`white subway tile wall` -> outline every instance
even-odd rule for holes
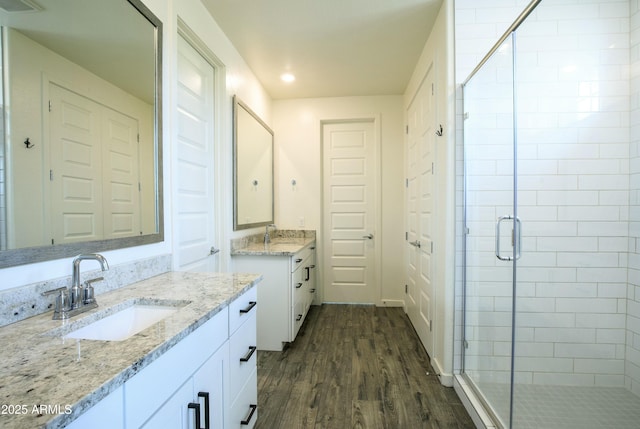
[[[625,380],[626,386],[635,394],[640,395],[640,254],[640,158],[640,32],[640,1],[632,0],[630,4],[630,29],[629,70],[630,112],[629,119],[630,153],[629,172],[630,180],[630,194],[628,260],[626,329]]]
[[[517,262],[516,375],[517,383],[593,386],[624,386],[640,396],[640,9],[638,0],[544,0],[516,33],[516,59],[518,142],[518,215],[522,222],[522,258]],[[511,272],[506,264],[495,261],[494,223],[486,221],[468,225],[472,229],[486,231],[467,243],[476,256],[468,273],[467,304],[466,336],[469,342],[465,368],[484,382],[508,382],[511,329]],[[466,105],[464,111],[474,109],[480,113],[466,121],[476,121],[474,136],[465,136],[477,148],[464,154],[474,165],[467,172],[471,203],[479,210],[470,219],[493,219],[509,212],[510,184],[505,178],[511,173],[511,122],[509,100],[510,70],[500,65],[475,90],[474,98],[483,101],[480,107]],[[456,75],[460,84],[530,1],[526,0],[455,0]],[[462,157],[463,110],[458,108],[458,153]],[[457,204],[462,205],[462,178],[459,174]],[[456,366],[461,367],[460,347],[456,348]],[[462,286],[458,282],[456,294],[459,303],[462,297]],[[458,90],[457,104],[462,106],[462,92]],[[461,333],[461,313],[457,313]],[[461,157],[457,169],[462,172]]]

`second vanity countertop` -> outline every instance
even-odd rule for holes
[[[291,256],[307,247],[315,245],[316,235],[314,230],[276,230],[271,236],[269,244],[264,244],[264,234],[257,234],[250,236],[232,240],[231,247],[231,256]]]
[[[262,276],[252,274],[201,273],[169,272],[95,297],[100,307],[66,321],[52,320],[52,311],[0,328],[0,403],[4,409],[0,411],[0,428],[61,428],[103,398],[211,318],[244,292],[260,281]],[[132,301],[180,306],[179,310],[160,322],[123,341],[102,341],[63,339],[69,325],[78,323],[87,324],[99,319],[109,308]],[[60,411],[45,415],[34,412],[41,404]]]

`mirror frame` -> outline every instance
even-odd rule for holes
[[[155,34],[155,52],[156,58],[154,124],[156,199],[156,215],[157,233],[151,234],[121,238],[88,241],[75,243],[57,244],[49,246],[30,247],[0,251],[0,269],[15,266],[29,264],[74,256],[83,253],[106,251],[155,243],[164,241],[163,185],[162,132],[162,47],[163,23],[139,0],[122,0],[128,2],[131,6],[144,16],[154,28]]]
[[[268,125],[235,94],[233,97],[233,187],[234,211],[233,215],[234,227],[234,231],[239,230],[246,229],[268,225],[274,223],[275,203],[274,192],[275,186],[274,175],[274,133]],[[238,183],[238,154],[239,156],[238,113],[239,109],[243,109],[261,126],[271,135],[271,208],[270,219],[263,221],[252,223],[238,223],[239,208]]]

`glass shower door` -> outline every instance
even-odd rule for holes
[[[465,272],[464,353],[463,370],[467,381],[485,403],[485,407],[506,427],[510,427],[513,379],[513,307],[517,232],[514,228],[515,209],[514,176],[515,167],[513,58],[512,37],[508,37],[464,86],[464,115],[465,221],[466,227]]]

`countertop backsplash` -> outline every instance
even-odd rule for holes
[[[286,238],[299,238],[316,239],[316,230],[305,230],[271,229],[270,227],[269,233],[271,240]],[[264,233],[259,233],[234,239],[231,240],[231,245],[232,253],[234,249],[240,249],[248,247],[252,244],[264,243]]]
[[[44,281],[6,290],[0,292],[0,327],[14,323],[52,310],[55,300],[55,296],[42,296],[43,292],[62,287],[71,287],[71,275],[68,276]],[[109,270],[103,272],[99,270],[81,271],[81,282],[102,276],[104,280],[93,284],[98,302],[100,294],[167,272],[171,270],[171,254],[115,265],[111,265]]]

